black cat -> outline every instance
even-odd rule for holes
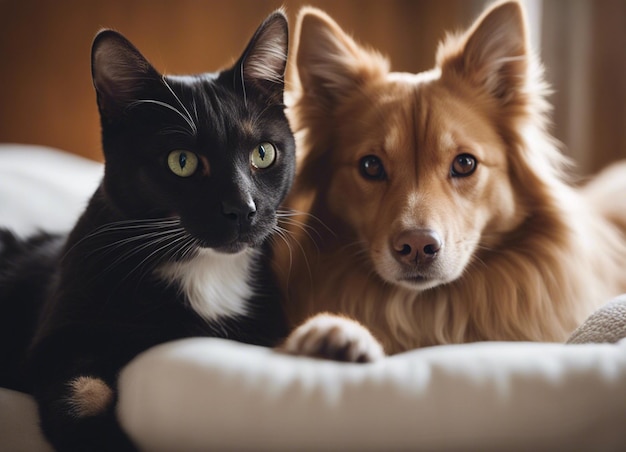
[[[92,72],[101,119],[105,169],[104,178],[69,237],[42,235],[21,241],[7,231],[0,233],[0,296],[2,331],[0,385],[31,392],[37,400],[44,434],[58,450],[122,450],[134,448],[115,421],[116,378],[120,369],[137,354],[154,345],[179,338],[194,336],[214,336],[267,346],[275,345],[287,332],[269,269],[267,252],[269,235],[277,229],[277,209],[290,188],[294,173],[295,142],[284,112],[283,96],[288,40],[287,22],[283,12],[275,12],[259,27],[239,60],[229,70],[192,76],[162,76],[122,35],[108,29],[97,34],[92,49]],[[26,371],[19,364],[27,355]]]

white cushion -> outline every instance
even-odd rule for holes
[[[37,419],[37,409],[34,400],[29,396],[25,394],[7,389],[0,388],[0,451],[5,452],[47,452],[52,451],[52,447],[46,441],[40,431]]]
[[[0,144],[0,227],[10,228],[21,235],[25,235],[41,229],[53,232],[69,231],[98,185],[103,173],[103,166],[99,163],[46,147],[12,144]]]
[[[147,451],[248,449],[253,450],[495,450],[623,450],[626,438],[626,339],[617,344],[571,345],[528,343],[486,343],[426,348],[394,356],[375,364],[344,364],[282,355],[271,350],[215,339],[198,338],[162,345],[143,354],[125,368],[120,379],[119,417],[130,435]]]

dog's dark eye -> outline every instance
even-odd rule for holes
[[[360,171],[363,177],[367,179],[374,180],[382,180],[386,178],[386,174],[382,163],[380,159],[374,155],[370,155],[363,157],[360,161]]]
[[[475,157],[469,154],[461,154],[456,156],[451,166],[450,172],[452,177],[465,177],[471,175],[476,169],[478,163]]]

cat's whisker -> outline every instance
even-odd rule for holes
[[[109,223],[99,227],[85,237],[86,238],[90,238],[97,234],[110,231],[121,231],[131,229],[139,229],[143,228],[149,230],[157,228],[168,228],[179,224],[179,219],[142,219],[140,220],[125,220]]]
[[[289,226],[292,226],[301,230],[305,234],[306,234],[312,243],[317,247],[317,242],[314,238],[312,234],[313,232],[317,237],[318,239],[322,239],[321,235],[315,228],[310,225],[301,222],[294,219],[280,219],[279,221]]]
[[[200,124],[199,115],[198,117],[197,103],[195,97],[192,97],[192,105],[196,121],[196,123]]]
[[[181,239],[185,239],[186,232],[181,229],[172,233],[171,235],[154,240],[149,241],[138,247],[134,247],[128,250],[115,261],[105,268],[102,272],[103,276],[118,265],[144,250],[152,246],[158,246],[164,242],[168,242],[159,249],[168,248]],[[155,267],[152,263],[166,257],[167,252],[157,254],[153,251],[139,263],[138,263],[119,280],[118,287],[133,276],[139,285],[145,276],[153,271]],[[137,273],[138,269],[142,272]]]
[[[142,251],[155,244],[152,242],[148,242],[150,243],[145,243],[140,246],[134,247],[122,253],[112,262],[106,267],[102,270],[102,274],[107,274],[108,272],[122,263],[128,260]],[[132,271],[127,273],[128,276]]]
[[[275,231],[279,231],[284,234],[285,239],[293,240],[296,244],[300,250],[304,259],[305,264],[309,275],[310,280],[312,281],[312,271],[309,263],[308,256],[302,244],[293,236],[289,230],[282,228],[277,224],[274,229]],[[290,262],[291,260],[291,249],[289,246],[290,254]],[[317,250],[319,254],[319,249],[317,249]]]
[[[197,130],[195,124],[179,110],[171,105],[165,102],[157,100],[151,99],[141,99],[131,103],[128,108],[131,108],[137,105],[144,104],[154,104],[168,109],[174,112],[184,119],[187,124],[189,125],[190,129],[190,135],[195,136],[197,135]]]
[[[315,248],[319,254],[319,246],[318,241],[313,237],[312,233],[316,233],[315,234],[319,240],[322,240],[322,236],[316,228],[309,224],[296,219],[299,215],[295,213],[282,212],[278,215],[279,222],[289,226],[292,226],[301,230],[308,237],[310,242]],[[288,229],[290,232],[292,231]]]
[[[188,241],[186,245],[182,248],[181,249],[181,259],[187,259],[198,249],[199,245],[197,241],[197,240],[190,236]]]
[[[164,128],[158,132],[160,136],[161,135],[163,136],[170,135],[174,135],[179,134],[188,135],[188,130],[185,128],[181,126],[174,126],[176,125]]]
[[[273,229],[274,234],[270,236],[271,240],[274,241],[278,238],[282,240],[287,247],[289,254],[289,262],[287,270],[287,285],[286,289],[288,293],[289,287],[289,282],[291,279],[291,273],[293,265],[293,251],[291,246],[289,242],[288,232],[276,225]]]
[[[108,266],[103,271],[103,273],[107,273],[113,268],[121,263],[154,246],[158,246],[162,243],[171,241],[188,233],[181,229],[175,232],[154,238],[143,243],[138,246],[134,246],[123,253]],[[153,252],[148,256],[151,256],[155,253]],[[127,274],[131,274],[134,270]],[[145,259],[140,265],[144,263]]]
[[[197,126],[194,121],[189,111],[171,87],[163,75],[162,81],[176,100],[181,107],[182,107],[186,114],[194,135],[198,134]]]
[[[98,228],[81,238],[62,254],[60,260],[63,261],[76,249],[87,242],[91,239],[105,233],[109,225],[105,225]],[[91,251],[89,255],[93,254]]]
[[[175,239],[170,237],[171,240],[161,246],[153,251],[135,266],[128,274],[128,276],[140,269],[144,269],[143,273],[139,280],[141,280],[145,274],[150,272],[153,268],[152,262],[156,259],[160,262],[165,257],[182,241],[187,240],[187,232],[181,231]],[[163,240],[158,240],[152,244],[155,245],[163,242]]]
[[[141,219],[125,220],[109,223],[99,227],[94,232],[113,230],[118,230],[137,229],[144,228],[149,229],[171,227],[179,224],[179,220],[174,218],[161,218],[159,219]]]
[[[158,232],[148,232],[144,234],[130,236],[121,240],[117,240],[95,249],[89,254],[92,255],[104,250],[109,249],[109,253],[111,250],[111,248],[116,249],[132,242],[139,241],[156,238],[163,236],[168,236],[175,231],[169,230]]]
[[[244,72],[244,66],[245,62],[244,60],[240,66],[240,75],[239,73],[242,89],[243,98],[245,107],[247,108],[248,104],[247,103],[247,97],[245,85]]]
[[[154,232],[154,229],[171,229],[175,227],[180,228],[179,221],[178,219],[167,218],[165,219],[155,219],[125,220],[109,223],[99,227],[79,240],[71,247],[67,250],[61,258],[63,261],[75,249],[79,246],[81,246],[86,242],[96,237],[103,236],[113,233],[131,230],[143,229],[149,232]]]
[[[277,216],[279,220],[285,222],[285,223],[290,222],[289,224],[295,225],[299,225],[300,227],[305,228],[310,231],[315,232],[318,237],[321,238],[321,235],[317,229],[312,225],[306,222],[299,220],[300,215],[296,214],[282,214],[278,213]]]
[[[198,249],[199,245],[197,240],[188,234],[184,239],[177,247],[173,252],[172,257],[176,256],[176,258],[182,260],[186,260],[190,258],[192,254],[196,253]]]
[[[315,215],[309,212],[304,212],[293,209],[287,210],[281,210],[278,212],[279,216],[292,217],[297,217],[302,216],[307,217],[313,220],[320,225],[329,233],[335,237],[337,237],[336,233],[319,218]]]
[[[174,261],[180,259],[182,251],[188,242],[194,240],[188,233],[184,233],[172,241],[170,245],[169,249],[164,252],[161,260],[167,262]]]
[[[289,235],[288,231],[283,229],[276,225],[273,229],[274,235],[269,236],[273,241],[277,237],[283,241],[287,247],[289,252],[289,272],[292,266],[293,260],[293,251],[290,242],[291,237]]]

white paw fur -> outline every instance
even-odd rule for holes
[[[383,358],[385,354],[382,346],[369,330],[356,321],[341,316],[325,313],[321,313],[309,319],[293,331],[279,349],[286,353],[348,362],[373,362]]]

